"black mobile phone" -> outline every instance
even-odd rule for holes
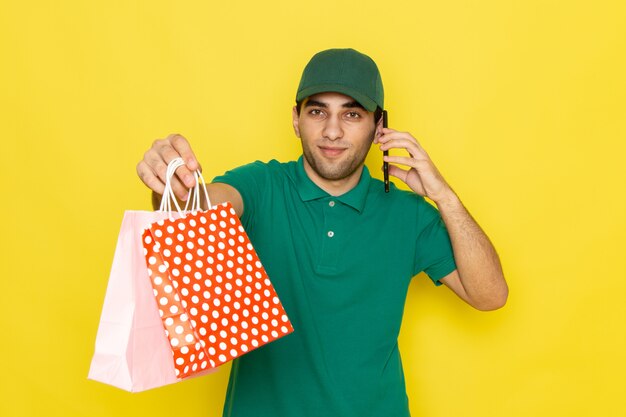
[[[389,191],[389,166],[388,162],[384,161],[383,164],[384,184],[385,192],[388,193]],[[382,113],[383,121],[383,128],[388,128],[388,115],[386,110],[383,110],[383,115]],[[386,150],[382,152],[384,156],[388,156],[389,152]]]

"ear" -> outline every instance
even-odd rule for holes
[[[383,135],[383,117],[381,116],[379,120],[376,124],[375,129],[375,141],[373,142],[377,143],[377,139],[381,136]]]
[[[299,123],[299,118],[296,106],[294,106],[292,110],[292,121],[295,134],[298,138],[300,138]]]

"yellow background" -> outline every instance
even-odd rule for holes
[[[506,308],[489,314],[471,310],[446,289],[434,288],[422,274],[411,286],[400,340],[413,416],[625,416],[626,324],[625,294],[626,180],[626,7],[624,1],[422,1],[296,2],[290,1],[182,2],[68,1],[2,2],[0,10],[0,92],[2,201],[1,252],[1,416],[220,416],[228,371],[134,395],[86,379],[117,235],[124,209],[149,209],[149,193],[135,176],[135,166],[153,140],[178,131],[191,140],[208,177],[255,159],[291,159],[299,156],[299,143],[292,133],[290,114],[300,73],[313,52],[331,47],[354,47],[374,57],[383,75],[392,127],[414,133],[494,242],[502,258],[511,294]],[[377,151],[367,161],[377,176],[382,159]]]

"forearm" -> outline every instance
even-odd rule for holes
[[[463,205],[457,195],[451,192],[436,203],[449,233],[459,276],[462,285],[468,302],[478,309],[489,310],[498,308],[504,305],[508,296],[508,288],[503,273],[500,261],[495,249],[487,236]]]

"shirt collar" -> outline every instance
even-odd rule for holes
[[[303,202],[310,201],[331,196],[319,187],[309,178],[304,169],[303,155],[297,161],[294,180],[298,194]],[[354,188],[342,195],[333,198],[351,207],[360,212],[363,210],[368,192],[371,178],[368,168],[364,165],[360,180]]]

